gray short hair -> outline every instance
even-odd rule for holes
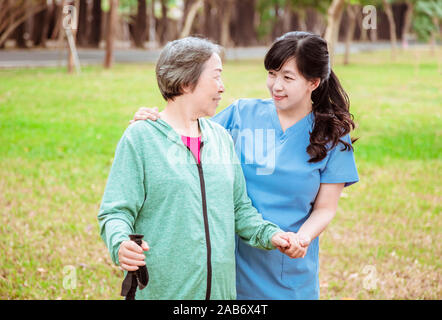
[[[187,37],[182,39],[172,41],[167,44],[162,51],[156,65],[156,75],[159,88],[162,95],[166,101],[183,94],[182,87],[189,86],[193,91],[203,70],[203,65],[211,57],[213,53],[220,53],[220,47],[206,39],[194,37]]]

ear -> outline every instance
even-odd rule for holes
[[[186,86],[182,86],[181,89],[182,93],[184,94],[191,93],[192,91],[192,89],[190,85],[184,85]]]
[[[316,78],[310,81],[310,85],[311,91],[313,91],[319,86],[320,82],[320,78]]]

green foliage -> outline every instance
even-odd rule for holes
[[[413,23],[413,28],[417,35],[420,40],[426,41],[430,38],[432,33],[439,31],[439,26],[437,20],[442,18],[442,0],[428,0],[424,1],[416,1]]]
[[[307,8],[314,8],[320,13],[325,14],[330,4],[330,0],[258,0],[256,4],[256,9],[260,16],[260,23],[257,29],[258,38],[261,39],[270,34],[274,25],[277,21],[278,17],[275,11],[275,7],[278,6],[280,11],[281,11],[279,15],[281,16],[283,11],[288,3],[292,11],[298,12]]]

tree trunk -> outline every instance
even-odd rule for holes
[[[327,12],[327,26],[324,38],[327,42],[329,51],[330,63],[333,64],[334,56],[335,44],[336,46],[339,31],[340,23],[342,15],[344,8],[345,0],[333,0]]]
[[[144,43],[146,39],[147,31],[147,14],[146,12],[147,8],[146,4],[146,0],[138,0],[137,16],[136,17],[134,28],[134,40],[135,46],[140,48],[144,48]]]
[[[396,58],[397,36],[396,38],[396,27],[392,10],[391,5],[387,0],[383,0],[384,9],[389,21],[390,40],[392,48],[392,59],[395,60]]]
[[[360,9],[361,8],[357,5],[352,5],[350,3],[347,7],[347,14],[349,19],[348,30],[347,28],[345,47],[344,61],[344,65],[345,65],[349,64],[350,48],[352,40],[353,40],[356,23],[357,13]]]
[[[79,3],[78,21],[78,25],[76,41],[78,45],[79,46],[83,46],[87,45],[87,38],[89,26],[88,21],[88,1],[86,0],[80,0]]]
[[[159,41],[161,45],[164,45],[167,41],[167,12],[168,14],[167,0],[160,0],[161,2],[161,8],[162,16],[160,21],[159,36]]]
[[[285,6],[284,9],[284,13],[282,19],[283,20],[282,25],[282,33],[286,33],[290,31],[291,27],[291,21],[292,9],[291,2],[290,0],[286,0]]]
[[[408,48],[408,40],[407,38],[410,31],[414,7],[413,3],[408,0],[406,2],[407,7],[404,18],[404,22],[401,34],[402,46],[403,50],[404,49]]]
[[[45,47],[46,45],[46,41],[49,24],[49,9],[46,3],[47,2],[44,3],[45,7],[44,10],[43,10],[33,16],[33,27],[32,38],[34,46],[41,46]]]
[[[256,44],[256,34],[254,26],[255,6],[256,0],[236,0],[235,11],[231,12],[236,14],[235,15],[233,20],[234,24],[234,29],[232,33],[236,45],[243,46],[247,46]]]
[[[202,6],[203,4],[203,0],[196,0],[192,5],[190,8],[186,18],[182,32],[181,31],[180,38],[182,38],[187,37],[190,33],[192,25],[195,19],[195,17],[198,11]]]
[[[429,41],[430,43],[430,51],[433,56],[435,56],[436,52],[436,37],[439,33],[440,28],[439,25],[439,21],[437,16],[433,16],[432,19],[433,23],[437,30],[433,30],[431,33],[431,36]]]
[[[45,9],[47,3],[34,5],[32,3],[28,3],[28,4],[21,7],[17,10],[12,23],[9,23],[9,21],[0,21],[0,47],[6,41],[13,31],[14,32],[17,28],[22,27],[24,29],[18,30],[23,32],[20,37],[17,38],[18,43],[23,41],[24,46],[25,44],[23,36],[25,32],[26,20],[36,14]],[[21,34],[18,31],[17,34]]]
[[[222,7],[221,8],[220,13],[222,17],[221,24],[221,29],[220,42],[221,46],[226,47],[230,46],[231,42],[230,28],[230,24],[233,6],[233,1],[235,0],[227,0],[222,3]]]
[[[108,15],[106,31],[106,52],[105,56],[104,67],[107,69],[111,68],[113,61],[114,38],[115,34],[115,30],[117,26],[117,18],[118,0],[110,0],[110,7]]]
[[[101,0],[93,0],[92,13],[92,19],[90,27],[90,31],[89,44],[93,47],[94,47],[98,48],[100,43],[101,37],[102,12],[101,4]]]
[[[204,0],[204,35],[208,38],[213,40],[218,43],[220,42],[220,32],[219,27],[220,23],[218,22],[220,17],[220,9],[216,7],[216,3],[212,0]]]
[[[62,9],[63,11],[63,5],[60,3],[54,2],[54,8],[53,13],[55,18],[54,27],[50,36],[50,39],[54,40],[58,39],[59,33],[61,32],[63,16]]]
[[[281,36],[282,32],[282,16],[281,18],[279,14],[280,10],[279,3],[277,2],[275,2],[273,8],[275,19],[273,23],[272,33],[272,39],[274,39],[280,36]]]
[[[27,46],[26,41],[24,37],[26,30],[26,21],[23,21],[16,29],[15,36],[16,42],[16,46],[19,48],[27,48]]]
[[[149,48],[155,48],[157,47],[156,34],[156,28],[155,9],[155,0],[151,0],[151,5],[149,9],[150,16],[149,21]]]

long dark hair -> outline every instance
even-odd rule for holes
[[[294,58],[298,69],[302,76],[308,80],[320,79],[320,84],[312,93],[311,98],[313,103],[312,110],[314,117],[314,126],[310,136],[310,144],[306,150],[310,156],[309,162],[318,162],[325,158],[328,150],[332,150],[340,141],[344,147],[341,151],[348,150],[353,150],[352,145],[340,139],[356,127],[353,121],[353,116],[349,111],[350,102],[348,96],[344,90],[335,74],[331,69],[326,41],[319,36],[308,32],[289,32],[278,38],[275,41],[267,53],[265,57],[264,63],[266,70],[274,70],[278,71],[288,59]],[[357,139],[352,140],[354,143]]]

